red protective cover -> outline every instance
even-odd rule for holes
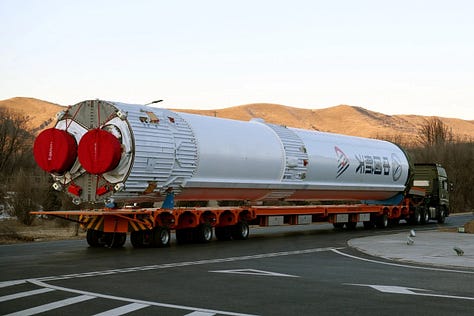
[[[120,161],[121,155],[121,145],[119,140],[113,135],[105,130],[98,129],[94,129],[87,132],[80,140],[78,148],[78,155],[79,161],[85,170],[92,174],[102,174],[114,169]]]
[[[74,137],[67,132],[67,131],[54,128],[50,128],[43,131],[38,135],[34,143],[33,151],[35,160],[40,168],[50,173],[55,173],[59,174],[63,173],[71,168],[77,156],[77,145]]]

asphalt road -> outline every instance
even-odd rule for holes
[[[221,242],[216,241],[206,244],[176,245],[163,249],[133,249],[129,243],[122,249],[89,249],[85,241],[62,241],[0,246],[0,314],[32,315],[38,313],[45,315],[186,315],[199,316],[222,315],[306,315],[363,314],[394,315],[398,314],[471,315],[474,308],[474,270],[439,271],[434,268],[414,269],[409,265],[386,265],[387,261],[375,258],[370,262],[356,259],[367,257],[347,246],[348,239],[377,234],[386,234],[412,229],[408,225],[386,230],[335,231],[328,224],[292,227],[252,228],[250,240],[243,241]],[[462,216],[450,217],[446,226],[458,226],[466,219]],[[416,229],[435,229],[439,226],[433,223]]]

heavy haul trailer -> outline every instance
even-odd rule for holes
[[[412,181],[415,170],[404,151],[394,144],[384,141],[290,128],[257,120],[246,122],[182,113],[140,105],[134,105],[97,100],[80,102],[58,114],[55,127],[44,131],[38,135],[34,145],[34,157],[39,166],[53,176],[55,190],[66,192],[77,203],[103,203],[107,206],[100,210],[56,212],[50,214],[67,217],[80,216],[78,220],[88,231],[88,241],[91,246],[105,244],[113,247],[124,245],[127,231],[131,233],[132,244],[138,247],[146,245],[164,246],[169,243],[170,229],[175,229],[178,241],[206,241],[212,238],[213,226],[218,239],[245,239],[248,235],[248,225],[299,224],[322,220],[350,227],[362,221],[367,226],[386,226],[388,222],[400,219],[428,220],[432,218],[442,219],[449,214],[449,209],[426,204],[427,188],[414,188]],[[289,201],[327,201],[331,200],[364,201],[357,205],[286,207],[255,207],[173,209],[173,199],[182,201],[191,200],[242,200],[250,202],[274,200]],[[115,209],[118,202],[159,202],[164,200],[162,208],[146,209]]]

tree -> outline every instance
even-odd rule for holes
[[[32,161],[31,156],[31,146],[33,137],[27,125],[29,118],[28,116],[23,116],[17,113],[4,109],[0,109],[0,174],[11,174],[13,169],[14,170],[25,164],[31,166]]]
[[[418,140],[422,146],[426,147],[429,146],[444,145],[442,144],[453,142],[454,138],[452,130],[437,117],[431,117],[430,119],[426,119],[419,129]]]

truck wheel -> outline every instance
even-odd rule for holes
[[[164,227],[156,227],[153,231],[152,242],[152,246],[155,247],[161,248],[170,246],[171,234],[169,229]]]
[[[228,226],[225,226],[221,227],[215,227],[215,234],[216,238],[220,241],[230,241],[232,238],[231,229],[232,228]]]
[[[206,243],[211,241],[213,237],[213,233],[212,226],[206,223],[207,224],[202,224],[195,228],[195,240],[200,243]]]
[[[413,224],[417,225],[418,224],[421,222],[421,213],[417,207],[414,212],[412,217],[410,217],[410,223]]]
[[[383,214],[383,215],[378,217],[377,219],[376,226],[379,228],[384,228],[388,227],[389,220],[387,214]]]
[[[242,221],[240,223],[239,221],[236,225],[232,226],[231,232],[233,240],[244,240],[248,238],[249,236],[249,227],[247,223]]]
[[[444,208],[441,208],[440,212],[439,213],[437,221],[439,224],[443,224],[444,223],[446,218],[446,214]]]
[[[103,232],[91,229],[88,229],[87,231],[86,240],[90,247],[95,247],[93,248],[101,247],[103,246],[100,241],[100,240],[102,236]]]
[[[428,210],[424,210],[421,217],[421,224],[427,224],[429,221],[430,215],[429,217],[429,212]]]

